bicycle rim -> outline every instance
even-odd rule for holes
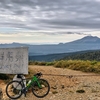
[[[6,89],[6,93],[9,98],[14,99],[18,99],[22,94],[21,88],[22,90],[22,84],[18,81],[11,81],[11,82],[7,84]]]
[[[36,81],[33,85],[32,91],[35,96],[39,98],[43,98],[44,97],[49,93],[50,89],[49,83],[45,80],[43,79],[39,79],[37,84],[37,82]],[[38,82],[40,84],[41,88],[39,87]]]

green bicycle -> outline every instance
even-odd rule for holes
[[[26,97],[26,94],[30,88],[32,88],[32,92],[36,97],[41,98],[45,97],[49,92],[50,90],[50,86],[47,80],[43,79],[40,78],[42,74],[43,73],[38,73],[34,75],[33,76],[29,82],[27,82],[29,83],[25,85],[24,80],[27,80],[22,78],[22,74],[18,74],[17,77],[21,79],[21,81],[15,80],[12,81],[7,84],[6,89],[6,93],[8,97],[12,99],[16,99],[20,98],[23,93]]]

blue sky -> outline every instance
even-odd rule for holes
[[[100,10],[99,12],[100,6],[100,0],[0,0],[0,43],[7,43],[18,42],[22,43],[39,44],[56,44],[61,42],[63,43],[73,41],[89,35],[96,36],[100,37]]]

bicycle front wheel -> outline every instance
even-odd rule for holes
[[[48,94],[50,90],[50,86],[48,82],[49,81],[47,81],[43,79],[39,79],[38,82],[36,82],[33,84],[32,91],[35,96],[39,98],[43,98],[44,97]]]
[[[9,98],[13,99],[17,99],[21,97],[22,93],[21,89],[22,91],[22,84],[18,81],[12,81],[8,83],[6,87],[6,93]]]

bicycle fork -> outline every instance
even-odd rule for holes
[[[26,98],[27,88],[24,87],[22,90],[22,95],[23,93]]]

